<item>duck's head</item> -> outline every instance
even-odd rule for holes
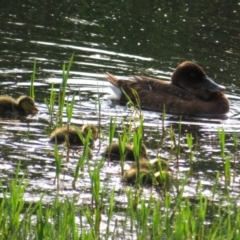
[[[96,140],[98,137],[98,128],[96,126],[89,124],[87,125],[83,125],[82,128],[82,132],[84,135],[85,137],[88,133],[88,131],[91,131],[91,137],[89,137],[93,140]]]
[[[17,101],[18,103],[18,105],[20,109],[23,113],[27,115],[32,114],[36,114],[38,111],[38,109],[36,108],[34,100],[31,97],[27,96],[23,96],[19,97]]]
[[[208,89],[213,90],[224,91],[226,87],[217,84],[207,76],[203,69],[197,64],[193,62],[187,61],[186,61],[178,65],[171,78],[171,82],[175,85],[187,90],[188,91],[193,91],[199,89]]]

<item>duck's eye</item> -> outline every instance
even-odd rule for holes
[[[192,73],[191,72],[190,77],[195,78],[196,77],[195,73]]]

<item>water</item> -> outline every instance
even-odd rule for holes
[[[185,194],[194,195],[197,181],[202,180],[205,195],[208,196],[217,171],[223,172],[223,164],[221,159],[217,134],[218,128],[222,127],[226,132],[226,153],[233,163],[233,153],[240,150],[234,148],[232,133],[236,132],[239,140],[240,85],[239,81],[239,33],[240,5],[237,1],[223,2],[217,1],[210,5],[208,1],[197,3],[182,1],[176,4],[168,2],[155,4],[151,1],[138,1],[138,3],[123,1],[118,2],[98,1],[89,3],[79,3],[79,1],[50,1],[39,4],[34,1],[21,1],[7,6],[0,14],[1,24],[0,32],[2,41],[0,42],[1,60],[0,76],[1,94],[7,94],[17,98],[20,94],[28,94],[34,59],[37,59],[37,73],[35,83],[35,91],[37,106],[40,111],[38,115],[27,119],[0,119],[1,167],[1,178],[5,184],[14,175],[17,163],[21,160],[21,171],[30,181],[27,200],[34,201],[40,197],[39,193],[46,192],[45,202],[51,201],[55,195],[56,185],[54,184],[55,166],[53,155],[53,146],[47,143],[51,128],[49,115],[45,102],[49,97],[52,82],[58,90],[62,77],[62,66],[74,52],[74,61],[68,83],[67,94],[70,100],[75,92],[76,103],[72,123],[79,125],[86,123],[97,124],[99,107],[96,103],[100,95],[101,102],[101,121],[103,136],[101,143],[97,142],[93,155],[92,165],[101,159],[101,153],[107,144],[109,121],[111,116],[116,117],[119,131],[122,119],[127,119],[132,112],[112,102],[107,95],[109,88],[103,73],[107,71],[119,76],[144,74],[169,80],[172,72],[178,64],[184,60],[197,61],[212,79],[226,87],[226,93],[231,103],[227,119],[206,119],[184,117],[181,121],[183,135],[181,139],[182,152],[179,159],[182,176],[189,168],[189,159],[185,137],[186,133],[192,133],[196,147],[193,166],[193,175]],[[161,121],[161,114],[144,110],[145,127],[144,142],[149,150],[149,154],[153,159],[157,154],[171,160],[171,165],[175,169],[175,157],[170,139],[166,139],[160,149]],[[70,163],[65,164],[61,182],[61,195],[79,195],[79,204],[90,201],[90,180],[87,172],[81,172],[76,191],[72,189],[72,178],[79,155],[79,151],[71,151]],[[120,203],[127,201],[120,191],[123,187],[120,178],[120,166],[114,163],[103,167],[101,174],[102,185],[107,182],[109,192],[115,186],[116,196]],[[164,124],[167,129],[171,126],[177,132],[179,124],[179,116],[168,115]],[[239,160],[237,157],[236,180],[231,189],[232,193],[236,193],[239,186]],[[64,147],[59,150],[65,154]]]

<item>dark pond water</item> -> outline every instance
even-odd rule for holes
[[[21,1],[5,5],[0,14],[1,25],[0,29],[1,39],[0,46],[1,56],[0,77],[1,93],[17,97],[22,94],[28,94],[34,59],[37,59],[37,71],[35,83],[36,106],[41,110],[37,116],[26,119],[0,119],[1,167],[0,176],[5,183],[13,176],[17,163],[21,161],[21,171],[26,173],[26,178],[30,180],[30,184],[27,198],[31,201],[39,198],[41,192],[48,192],[44,200],[49,201],[54,197],[56,188],[54,184],[55,166],[53,155],[53,146],[46,142],[50,131],[50,118],[45,102],[49,97],[52,82],[57,90],[62,80],[62,65],[74,54],[74,61],[68,83],[67,94],[70,99],[75,92],[76,103],[72,123],[79,125],[86,123],[98,124],[98,110],[96,102],[100,95],[102,135],[100,145],[97,141],[93,156],[92,165],[101,158],[101,154],[108,141],[109,120],[111,116],[116,117],[119,131],[121,130],[121,121],[131,115],[131,110],[112,103],[108,96],[109,86],[104,77],[104,72],[108,71],[118,76],[144,74],[169,80],[172,72],[178,64],[184,60],[196,61],[204,68],[208,75],[218,83],[226,86],[226,93],[231,103],[228,119],[196,119],[185,117],[181,119],[183,135],[181,139],[182,150],[180,156],[180,171],[183,175],[189,168],[189,164],[185,133],[191,132],[195,138],[196,148],[193,166],[193,177],[186,190],[186,195],[194,195],[196,181],[201,180],[204,187],[204,193],[208,196],[217,171],[223,172],[223,168],[217,134],[218,128],[222,127],[226,132],[226,153],[233,163],[233,155],[240,150],[234,148],[232,133],[236,132],[239,140],[240,106],[240,70],[239,66],[240,50],[240,1],[214,1],[210,4],[205,0],[197,3],[192,1],[139,1],[81,1],[33,1]],[[171,164],[175,169],[175,157],[171,150],[172,143],[170,139],[165,139],[163,147],[159,148],[161,129],[161,114],[155,112],[143,111],[145,131],[144,141],[152,159],[158,154],[171,160]],[[77,185],[79,190],[73,190],[71,182],[79,154],[73,150],[69,163],[65,165],[61,183],[61,195],[79,195],[79,204],[90,201],[90,180],[87,172],[82,171]],[[103,167],[101,174],[102,184],[106,184],[110,191],[115,186],[116,201],[123,203],[127,199],[120,191],[123,187],[120,178],[120,168],[118,164],[111,164]],[[167,129],[171,126],[177,132],[180,116],[168,115],[165,122]],[[231,191],[236,194],[236,185],[239,186],[239,159],[237,158],[236,171],[237,175]],[[61,152],[66,151],[60,147]]]

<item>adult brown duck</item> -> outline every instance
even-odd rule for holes
[[[109,73],[106,73],[106,79],[112,84],[114,92],[117,94],[121,104],[126,104],[129,97],[136,105],[138,102],[137,97],[140,103],[140,108],[169,113],[198,115],[205,114],[217,115],[220,114],[226,114],[229,110],[229,103],[228,99],[222,91],[224,91],[225,87],[217,84],[209,78],[207,76],[202,68],[194,62],[186,61],[178,65],[178,66],[172,75],[171,82],[169,82],[158,79],[142,76],[132,76],[132,79],[126,80],[117,79],[117,78]],[[138,97],[135,96],[137,92]]]
[[[0,95],[0,114],[10,114],[17,115],[17,114],[21,115],[25,115],[36,114],[38,111],[38,109],[36,108],[34,100],[30,97],[25,95],[21,96],[16,100],[10,96],[8,96]]]

